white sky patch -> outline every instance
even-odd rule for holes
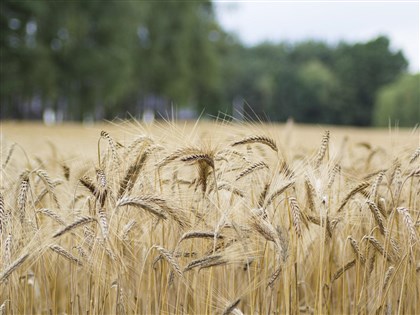
[[[277,42],[297,42],[310,39],[321,40],[333,44],[343,41],[350,42],[365,41],[370,40],[380,35],[384,35],[390,38],[392,50],[402,50],[409,63],[410,72],[420,72],[419,56],[420,52],[420,37],[419,20],[420,8],[419,1],[266,1],[247,1],[227,2],[217,1],[216,6],[216,13],[219,21],[223,28],[230,32],[236,33],[245,45],[255,45],[264,41]]]

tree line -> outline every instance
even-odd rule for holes
[[[98,119],[141,115],[146,110],[157,112],[164,116],[176,109],[186,117],[192,117],[203,112],[214,117],[222,113],[239,118],[244,117],[283,121],[291,117],[299,122],[344,124],[365,126],[386,124],[389,117],[400,120],[401,125],[418,124],[418,94],[413,88],[418,77],[407,74],[407,61],[401,51],[392,51],[388,37],[382,36],[363,43],[341,43],[333,45],[318,41],[307,41],[299,43],[264,43],[251,47],[244,46],[234,35],[223,30],[217,21],[212,2],[204,0],[187,2],[169,1],[144,2],[140,1],[79,1],[65,2],[4,0],[1,4],[1,83],[0,88],[1,117],[16,119],[39,119],[47,108],[64,120]],[[413,97],[396,97],[400,89],[410,90]]]

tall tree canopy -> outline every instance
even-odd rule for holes
[[[2,81],[0,89],[1,116],[8,118],[40,118],[44,109],[51,108],[67,119],[80,120],[89,117],[93,119],[112,118],[126,112],[136,115],[147,109],[163,112],[171,107],[186,108],[215,115],[221,112],[235,115],[235,110],[248,117],[256,116],[282,122],[291,116],[299,122],[363,125],[371,125],[376,94],[382,87],[393,82],[406,72],[407,62],[402,53],[391,50],[388,38],[381,36],[365,43],[343,43],[332,45],[317,41],[307,41],[299,43],[264,43],[251,47],[244,46],[231,34],[225,32],[217,23],[212,2],[207,0],[191,1],[69,1],[65,2],[4,0],[0,3],[1,49],[0,73]],[[383,104],[385,96],[380,96]]]

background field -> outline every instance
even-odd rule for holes
[[[39,124],[4,122],[1,126],[0,244],[0,309],[3,314],[70,314],[282,314],[347,313],[370,314],[418,314],[420,310],[419,249],[420,205],[419,130],[344,128],[287,124],[173,123],[142,125],[136,122],[105,123],[88,126],[69,124],[47,127]]]

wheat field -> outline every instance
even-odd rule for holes
[[[226,122],[168,123],[145,125],[132,121],[86,127],[73,125],[47,127],[35,124],[1,123],[0,237],[0,314],[420,314],[420,153],[419,130],[376,130],[313,126],[262,124],[231,124]]]

